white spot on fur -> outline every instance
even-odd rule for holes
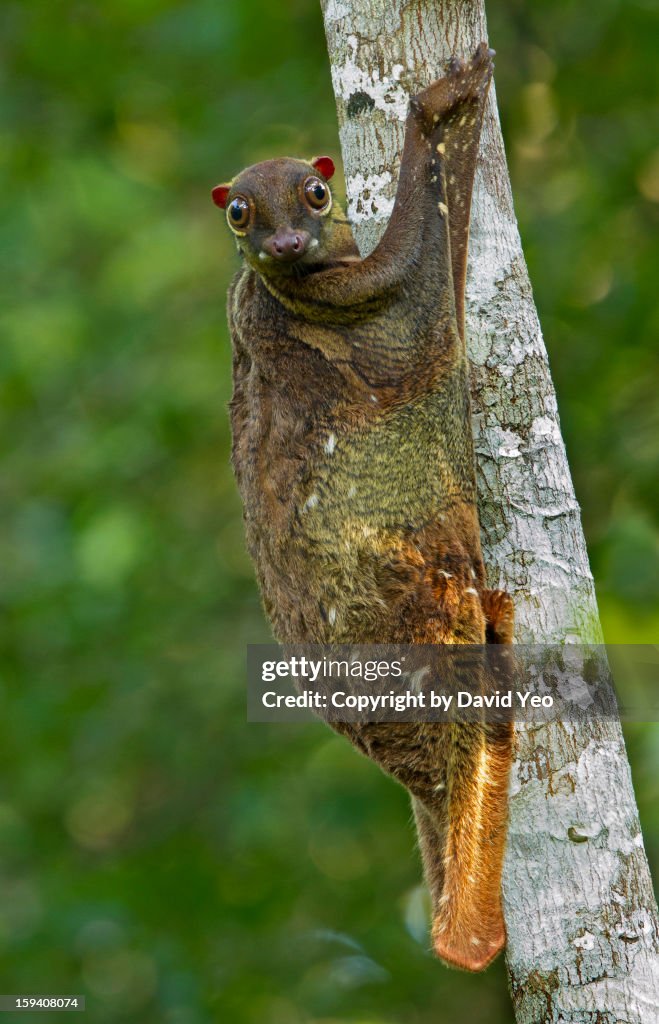
[[[336,437],[334,433],[330,433],[324,447],[325,452],[330,455],[334,452],[336,444]]]
[[[447,579],[453,578],[453,574],[450,573],[444,570],[439,570],[439,574],[444,576]]]
[[[446,147],[444,142],[440,142],[442,143],[437,144],[436,149],[437,152],[442,155],[445,153]]]
[[[478,596],[478,591],[474,588],[469,587],[471,588],[466,588],[464,592],[467,594],[471,594],[477,596]]]
[[[371,401],[375,403],[379,403],[377,402],[379,401],[376,395],[372,394],[370,396]]]
[[[443,202],[439,202],[438,205],[438,209],[441,215],[444,216],[448,213],[448,207]]]
[[[319,243],[318,239],[313,238],[309,243],[309,249],[314,249],[318,247]]]
[[[334,625],[336,620],[337,612],[336,607],[329,608],[328,616],[328,620],[330,625]]]
[[[481,940],[474,936],[474,937],[471,938],[471,942],[474,946],[478,946],[481,944]]]
[[[303,511],[311,509],[317,505],[319,501],[319,497],[316,493],[312,493],[307,499],[303,507]]]
[[[356,486],[352,484],[349,488],[348,493],[348,497],[350,498],[355,496],[356,492]]]

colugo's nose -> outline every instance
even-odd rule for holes
[[[310,235],[306,230],[279,229],[271,236],[265,240],[262,247],[270,256],[281,261],[292,262],[300,258],[306,252],[310,239]]]

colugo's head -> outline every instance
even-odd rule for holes
[[[327,255],[333,226],[332,197],[328,183],[334,172],[334,163],[329,157],[324,156],[307,161],[289,158],[268,160],[246,168],[229,183],[216,186],[211,193],[215,204],[226,211],[227,222],[236,239],[238,246],[251,266],[263,274],[299,273],[302,268],[323,262]]]

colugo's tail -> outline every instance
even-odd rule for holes
[[[477,971],[484,969],[505,946],[505,931],[501,903],[501,877],[506,837],[508,779],[512,757],[513,727],[510,723],[496,724],[478,722],[447,725],[445,789],[431,805],[415,798],[414,806],[425,873],[432,899],[432,939],[435,952],[446,963],[466,970]]]

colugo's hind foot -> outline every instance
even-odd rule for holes
[[[496,644],[511,644],[513,640],[514,628],[514,606],[512,598],[505,590],[483,590],[481,602],[483,611],[486,621],[486,642]]]

